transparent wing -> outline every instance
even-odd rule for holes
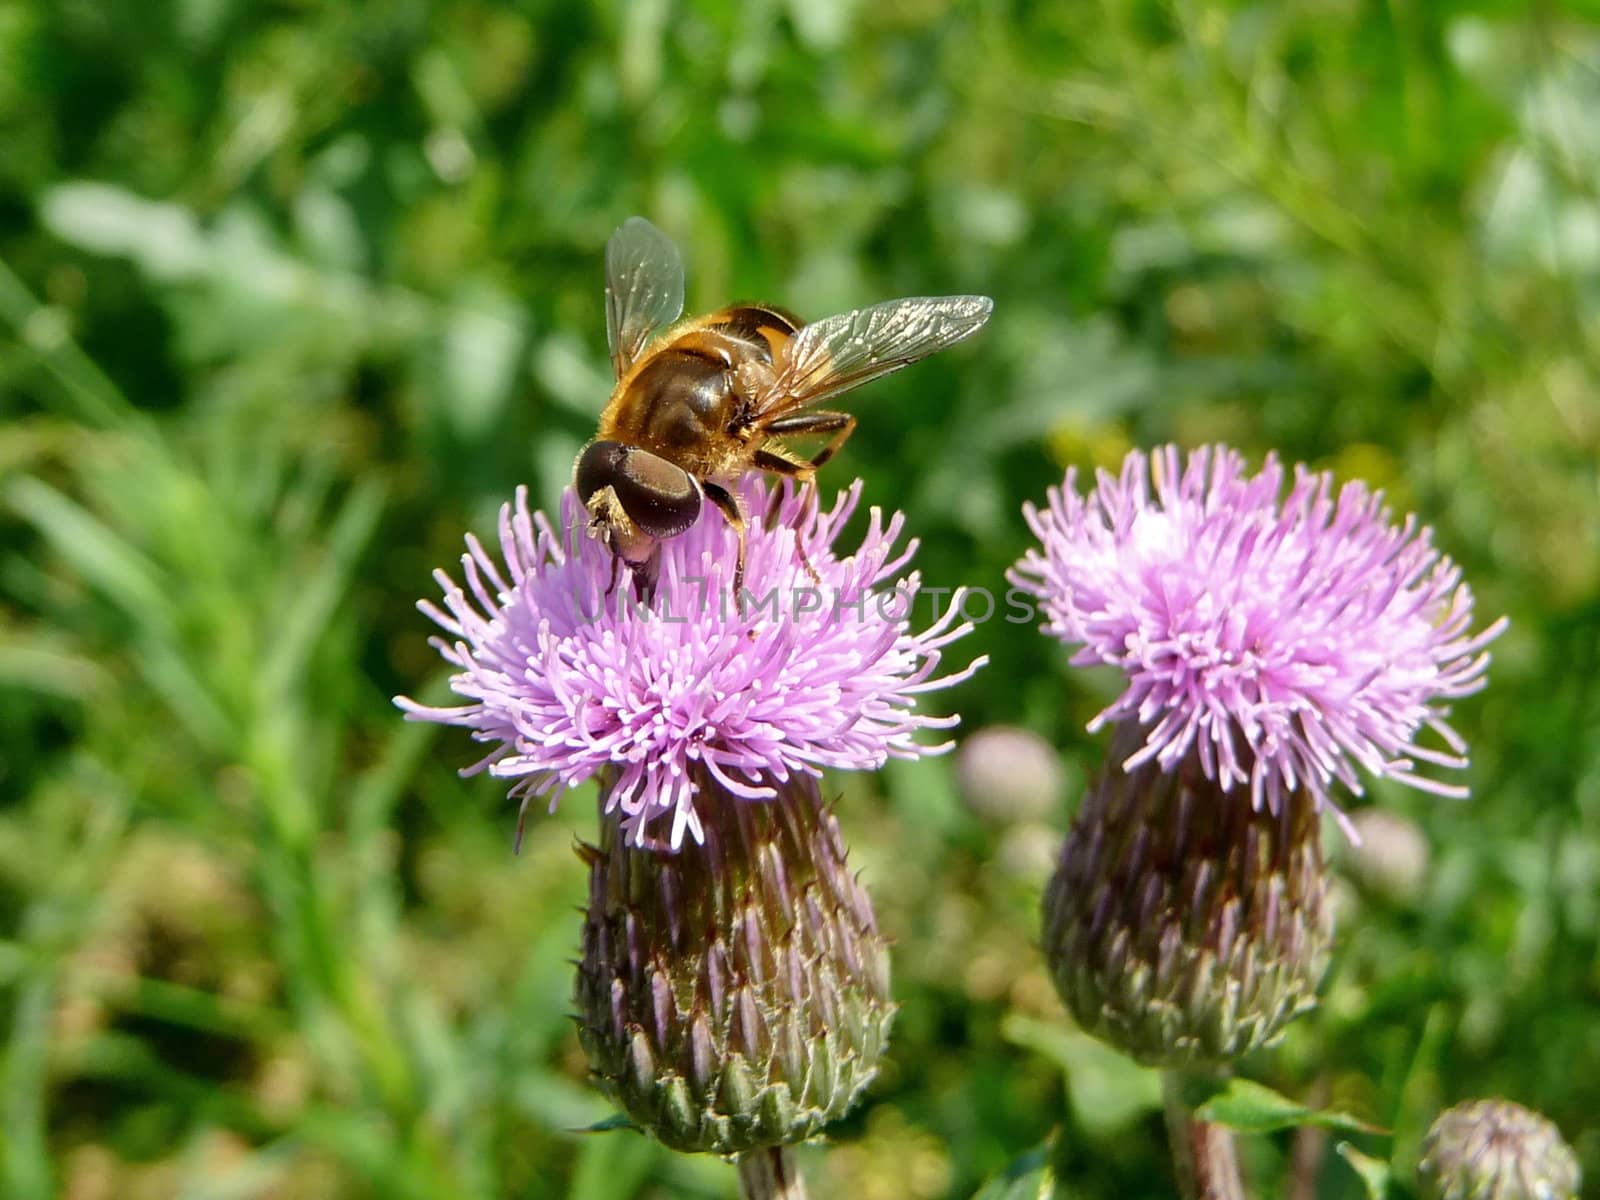
[[[756,422],[764,422],[820,402],[931,355],[970,336],[983,326],[992,311],[993,300],[980,296],[901,298],[830,317],[805,325],[786,346],[770,380],[761,389],[756,399]]]
[[[625,221],[609,239],[606,250],[606,316],[608,343],[616,376],[620,378],[637,357],[652,334],[681,315],[684,299],[684,273],[680,253],[669,238],[644,218],[634,216]]]

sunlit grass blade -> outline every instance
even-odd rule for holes
[[[307,578],[296,579],[288,607],[274,630],[268,632],[273,651],[265,661],[259,687],[266,704],[282,703],[302,672],[321,634],[351,582],[361,554],[374,533],[383,510],[385,486],[374,480],[359,480],[332,523],[320,562]]]
[[[49,1029],[58,988],[52,972],[45,968],[24,981],[13,994],[11,1028],[4,1057],[0,1099],[4,1112],[3,1155],[5,1194],[18,1200],[46,1200],[53,1195],[53,1178],[46,1120],[46,1098],[49,1076]]]
[[[159,567],[113,528],[55,488],[35,478],[26,475],[12,480],[0,495],[7,506],[33,524],[58,553],[138,625],[168,630],[173,626],[176,614],[175,599]]]

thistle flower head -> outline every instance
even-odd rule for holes
[[[564,494],[559,527],[528,508],[526,488],[500,510],[500,563],[471,535],[461,562],[464,587],[438,571],[445,606],[419,605],[447,634],[433,644],[456,669],[450,685],[466,704],[436,708],[398,697],[408,718],[464,726],[493,749],[465,773],[484,771],[513,781],[513,796],[549,796],[552,810],[564,792],[608,770],[608,812],[619,812],[627,837],[642,846],[648,837],[678,848],[685,834],[705,840],[698,795],[706,778],[741,800],[770,799],[791,776],[818,776],[823,768],[874,769],[891,757],[910,758],[948,748],[918,744],[917,731],[956,723],[913,711],[918,695],[964,679],[983,662],[940,677],[943,649],[971,628],[958,622],[956,603],[919,634],[910,627],[917,575],[900,576],[917,543],[900,543],[903,520],[873,509],[860,547],[841,555],[833,545],[859,501],[859,481],[822,512],[811,489],[787,488],[775,496],[753,478],[740,491],[749,520],[744,595],[728,595],[737,551],[736,533],[709,504],[695,528],[662,543],[654,596],[640,603],[610,552],[582,534],[586,516],[572,488]],[[666,838],[654,834],[668,817]]]
[[[1127,687],[1092,723],[1132,721],[1145,731],[1142,743],[1123,765],[1130,771],[1151,760],[1170,771],[1190,753],[1224,792],[1247,783],[1253,807],[1278,813],[1286,797],[1303,787],[1325,808],[1335,783],[1361,793],[1357,768],[1443,795],[1464,792],[1419,774],[1419,766],[1464,767],[1465,744],[1446,722],[1446,702],[1481,689],[1489,659],[1484,647],[1504,628],[1503,620],[1472,634],[1473,599],[1456,566],[1432,546],[1430,531],[1410,517],[1396,525],[1378,493],[1355,481],[1336,490],[1330,475],[1295,466],[1287,497],[1282,497],[1285,470],[1273,456],[1251,477],[1240,454],[1225,447],[1199,449],[1183,460],[1170,445],[1152,455],[1130,452],[1117,476],[1103,471],[1085,496],[1071,470],[1042,511],[1029,506],[1025,515],[1041,543],[1015,566],[1010,579],[1043,600],[1047,632],[1079,646],[1074,665],[1109,664],[1124,670]],[[1425,725],[1443,742],[1443,750],[1419,745],[1415,739]]]

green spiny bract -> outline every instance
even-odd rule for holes
[[[603,818],[600,846],[581,849],[590,870],[590,891],[576,991],[580,1038],[598,1082],[635,1123],[674,1149],[728,1154],[809,1139],[850,1109],[875,1075],[892,1020],[887,953],[864,888],[846,866],[846,850],[835,821],[809,777],[794,777],[770,800],[745,800],[728,795],[709,778],[702,781],[705,841],[671,852],[631,844],[612,819]]]

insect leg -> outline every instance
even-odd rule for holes
[[[808,462],[812,471],[826,464],[851,435],[857,426],[857,418],[852,414],[827,411],[803,413],[782,417],[762,426],[762,432],[770,436],[799,436],[819,434],[832,434],[829,440]]]
[[[609,583],[603,598],[608,601],[616,590],[620,577],[622,562],[621,556],[617,554],[611,554],[611,569]]]
[[[823,582],[821,577],[809,559],[803,542],[797,531],[794,538],[794,545],[802,565],[813,584],[820,588]]]
[[[649,556],[641,562],[627,564],[636,600],[645,605],[653,603],[659,573],[661,552],[658,544],[651,549]]]
[[[814,467],[808,463],[784,457],[780,452],[762,447],[755,452],[754,465],[763,470],[799,480],[802,487],[812,482]],[[815,585],[821,587],[822,579],[808,558],[803,542],[796,531],[794,542],[798,555],[807,574]],[[774,509],[781,495],[781,491],[775,491],[773,497]],[[769,512],[767,527],[772,525],[772,513]]]
[[[737,535],[738,549],[733,584],[733,597],[735,609],[737,611],[743,586],[745,564],[746,530],[745,519],[736,497],[719,485],[702,481],[701,486],[705,496],[717,507]]]
[[[763,447],[756,450],[754,457],[754,465],[759,469],[795,479],[802,483],[810,482],[814,470],[808,462],[789,456],[787,452],[773,443],[771,448]]]

